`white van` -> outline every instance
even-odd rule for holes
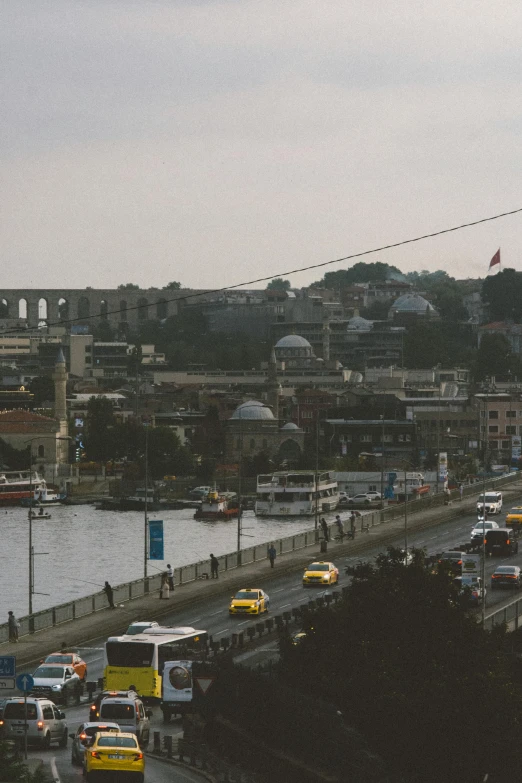
[[[164,722],[168,723],[172,715],[179,714],[183,714],[190,711],[192,707],[193,696],[192,661],[182,660],[177,661],[169,661],[165,662],[162,678],[162,696],[161,707],[163,714]]]
[[[500,514],[502,510],[502,506],[503,500],[501,492],[493,491],[487,491],[485,494],[485,506],[487,514]],[[478,499],[477,504],[477,512],[482,513],[484,506],[484,494],[481,494]]]
[[[109,721],[119,724],[121,732],[131,732],[135,734],[141,747],[144,748],[148,746],[150,735],[150,717],[152,717],[152,710],[145,708],[143,703],[140,698],[120,697],[108,697],[102,700],[99,710],[99,720],[104,722]]]

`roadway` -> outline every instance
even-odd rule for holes
[[[206,630],[216,639],[242,630],[256,622],[255,616],[245,619],[229,616],[227,597],[209,595],[205,603],[173,610],[162,619],[163,625],[186,625]],[[260,587],[270,595],[270,616],[276,615],[306,603],[324,591],[303,588],[300,579],[300,573],[272,574],[268,567],[254,584],[244,584],[240,574],[230,594],[243,587]],[[408,547],[424,548],[429,556],[471,540],[470,533],[476,521],[476,514],[470,514],[421,530],[408,531]],[[146,783],[162,783],[166,781],[201,781],[202,777],[198,773],[178,767],[174,767],[149,757],[147,761]],[[82,779],[81,771],[70,764],[70,749],[53,749],[45,758],[51,764],[55,781],[62,783],[78,782]],[[96,680],[103,675],[103,651],[105,637],[92,639],[86,646],[79,648],[79,652],[88,664],[88,680]],[[333,559],[340,572],[339,588],[349,583],[350,577],[345,575],[345,568],[364,559],[370,561],[383,551],[383,545],[369,542],[363,556],[344,556]],[[151,729],[151,747],[153,730],[160,730],[162,734],[181,735],[181,722],[174,720],[168,725],[163,725],[160,709],[155,706]],[[486,603],[487,610],[500,608],[514,598],[512,590],[493,591],[488,589]],[[70,733],[76,730],[78,724],[88,718],[87,701],[81,705],[66,708]],[[505,558],[488,558],[486,565],[486,585],[489,589],[489,578],[498,564],[514,564],[522,566],[522,546],[521,551],[515,555]],[[115,626],[120,626],[126,621],[145,620],[149,618],[136,615],[131,603],[116,609]],[[404,547],[404,530],[398,533],[388,545]],[[505,518],[505,510],[495,518],[502,525]],[[30,750],[28,755],[35,757],[42,756],[41,751]],[[272,641],[267,647],[274,651],[277,645]],[[241,658],[248,658],[249,654],[242,653]],[[509,505],[516,505],[514,498]]]

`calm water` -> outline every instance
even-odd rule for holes
[[[100,589],[106,579],[114,585],[140,578],[143,574],[144,516],[142,512],[124,512],[96,511],[93,505],[53,507],[49,509],[52,519],[33,521],[33,543],[35,554],[34,590],[48,595],[34,595],[33,612],[90,594]],[[149,574],[164,570],[168,561],[175,567],[207,559],[212,551],[217,556],[235,551],[237,546],[237,520],[221,521],[193,520],[194,508],[178,511],[171,510],[150,514],[148,519],[163,518],[166,561],[149,562]],[[28,521],[26,508],[0,509],[2,540],[0,560],[0,622],[4,622],[10,609],[19,617],[28,613]],[[244,512],[242,548],[279,538],[314,527],[314,518],[256,518],[253,512]]]

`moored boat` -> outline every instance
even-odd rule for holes
[[[32,520],[47,520],[51,518],[51,514],[48,512],[43,510],[43,506],[38,512],[34,510],[29,510],[29,518]]]
[[[36,500],[39,494],[46,491],[47,487],[45,480],[35,471],[20,471],[0,472],[0,505],[18,505],[22,500],[27,499],[29,505],[31,496]]]
[[[40,487],[34,491],[34,497],[32,501],[30,497],[21,499],[21,504],[23,507],[27,507],[31,506],[36,507],[44,506],[48,507],[59,506],[63,504],[67,497],[65,493],[61,494],[50,488],[45,485],[45,489]]]
[[[329,471],[280,471],[269,474],[259,475],[257,479],[257,492],[255,508],[256,516],[310,516],[316,513],[323,513],[335,510],[339,503],[339,497],[338,484]]]
[[[238,507],[230,507],[230,498],[225,494],[220,493],[215,489],[209,492],[202,500],[201,505],[196,511],[194,515],[194,519],[227,519],[238,515],[239,510]]]

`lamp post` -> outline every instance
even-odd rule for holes
[[[382,421],[382,430],[381,463],[381,479],[380,483],[381,499],[381,510],[384,509],[384,453],[385,445],[384,441],[385,433],[385,417],[384,412],[380,417]]]
[[[34,588],[34,568],[33,533],[32,529],[33,515],[33,504],[34,496],[32,470],[33,459],[32,448],[33,441],[51,440],[55,441],[73,440],[70,436],[59,437],[57,438],[50,436],[36,436],[25,441],[29,445],[29,487],[30,491],[29,502],[29,516],[28,549],[28,614],[32,616],[33,610],[33,605],[32,598],[35,593]]]
[[[407,469],[405,466],[403,470],[404,476],[404,489],[405,493],[404,506],[404,544],[405,560],[405,564],[407,564],[408,545],[408,502],[407,479]],[[401,457],[401,462],[405,463],[414,469],[416,467],[413,463]]]
[[[146,579],[148,575],[148,422],[142,422],[145,429],[145,491],[144,514],[144,579]]]
[[[482,627],[485,627],[486,598],[485,591],[486,538],[486,530],[485,526],[486,520],[486,473],[487,459],[488,437],[488,414],[489,392],[493,390],[489,378],[486,378],[483,387],[485,394],[484,426],[483,439],[483,471],[482,510],[483,529],[482,538],[482,551],[481,574],[482,585],[481,606],[481,619]]]

